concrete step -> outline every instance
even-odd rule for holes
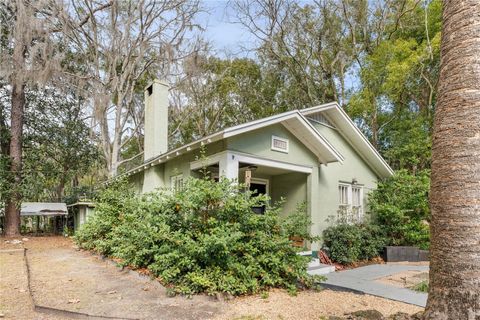
[[[312,259],[308,264],[308,268],[311,268],[316,267],[320,265],[320,262],[318,258],[312,258]]]
[[[331,265],[321,264],[320,263],[316,266],[308,267],[307,269],[307,273],[311,275],[324,275],[330,273],[335,272],[335,266]]]

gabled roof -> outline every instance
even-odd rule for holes
[[[169,161],[178,156],[214,142],[275,124],[280,123],[291,132],[308,148],[316,155],[320,163],[325,164],[333,162],[343,162],[344,158],[335,148],[310,122],[305,116],[323,111],[334,122],[340,133],[345,139],[351,143],[354,148],[360,155],[380,177],[390,177],[394,172],[376,150],[336,102],[334,102],[314,107],[300,110],[294,110],[249,122],[228,128],[215,133],[167,152],[156,157],[146,160],[145,163],[127,172],[127,175],[139,172],[152,166]]]
[[[180,155],[191,151],[220,140],[232,137],[248,132],[275,124],[280,123],[299,139],[308,148],[316,155],[320,163],[327,164],[333,162],[343,162],[344,158],[316,128],[297,110],[293,110],[287,112],[260,119],[228,128],[185,145],[167,152],[156,157],[146,160],[145,163],[127,172],[127,174],[132,174],[143,170],[151,166],[168,161]]]
[[[393,175],[393,171],[388,164],[358,128],[341,107],[335,102],[325,104],[301,110],[300,111],[305,117],[320,112],[326,115],[335,125],[339,132],[380,177],[385,178],[389,177]]]
[[[58,203],[36,202],[23,202],[21,205],[21,216],[47,216],[64,215],[68,215],[66,203]]]

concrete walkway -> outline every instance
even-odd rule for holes
[[[416,292],[412,290],[393,286],[382,283],[376,280],[390,275],[411,270],[418,271],[429,271],[429,266],[420,266],[393,264],[380,264],[361,267],[355,269],[337,272],[326,275],[328,279],[323,283],[324,287],[335,289],[346,289],[350,291],[359,292],[377,296],[389,299],[408,303],[423,307],[425,307],[427,299],[427,294]]]

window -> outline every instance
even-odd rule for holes
[[[346,222],[361,221],[363,218],[363,186],[355,184],[340,183],[338,187],[339,193],[339,217],[342,221]]]
[[[348,185],[340,184],[339,187],[339,203],[341,206],[344,205],[348,205],[349,203],[348,191],[349,187]]]
[[[170,179],[170,181],[171,189],[176,192],[180,191],[183,187],[183,176],[181,173],[180,175],[172,176]]]
[[[277,151],[288,153],[289,147],[289,143],[288,139],[282,138],[276,136],[272,136],[272,140],[271,147],[272,150]]]
[[[355,217],[360,220],[363,218],[363,196],[362,187],[358,186],[352,186],[352,212]]]

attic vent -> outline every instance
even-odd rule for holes
[[[282,138],[276,136],[272,136],[272,138],[271,149],[275,151],[279,151],[281,152],[288,153],[289,149],[289,143],[288,139]]]
[[[329,120],[325,117],[323,113],[314,113],[316,114],[309,115],[308,118],[316,122],[332,127],[334,127]]]

